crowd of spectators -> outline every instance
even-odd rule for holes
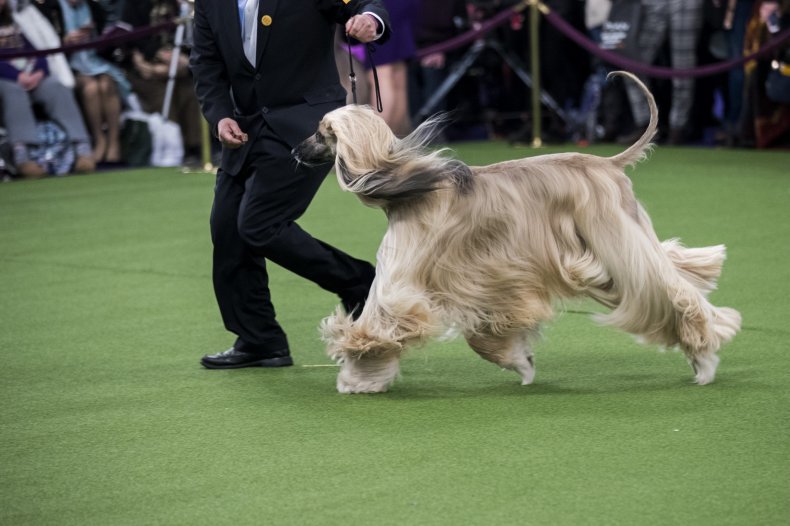
[[[0,125],[3,129],[0,170],[21,178],[37,178],[68,173],[87,173],[102,167],[115,167],[131,161],[123,155],[123,114],[148,115],[162,112],[174,43],[174,31],[165,31],[152,36],[110,47],[87,47],[70,53],[28,58],[21,57],[0,61]],[[76,44],[88,44],[110,33],[115,34],[176,19],[180,13],[180,0],[0,0],[0,50],[23,50],[50,49]],[[200,113],[187,66],[187,54],[181,53],[176,65],[171,106],[166,117],[179,125],[185,162],[196,162],[200,159],[201,133]]]
[[[131,110],[150,114],[161,112],[168,79],[174,89],[168,118],[179,125],[187,161],[200,159],[201,120],[184,52],[175,63],[175,77],[169,79],[173,49],[172,30],[112,48],[89,48],[64,55],[0,60],[1,128],[0,169],[22,178],[40,178],[49,174],[84,173],[128,162],[123,153],[123,114]],[[376,63],[385,118],[397,135],[404,136],[429,112],[452,110],[453,120],[444,139],[530,138],[529,92],[521,73],[529,71],[529,29],[524,13],[515,13],[507,22],[484,37],[491,44],[461,73],[447,80],[470,46],[423,55],[417,52],[479,26],[481,21],[517,2],[513,0],[386,0],[392,18],[394,38],[367,57],[365,47],[352,48],[360,72]],[[646,64],[678,68],[689,68],[738,58],[761,48],[771,37],[790,27],[790,0],[544,0],[551,10],[600,43],[611,13],[633,12],[630,37],[621,52]],[[675,144],[714,144],[760,148],[790,145],[790,45],[785,44],[772,54],[712,76],[647,81],[656,95],[662,115],[660,140]],[[542,18],[539,31],[542,89],[559,110],[544,107],[544,141],[629,141],[644,128],[644,101],[625,85],[603,82],[607,69],[618,69],[585,52]],[[180,0],[0,0],[0,50],[32,50],[91,41],[111,31],[151,26],[179,16]],[[372,70],[360,76],[360,102],[375,105],[373,90],[364,82],[373,80]],[[349,59],[345,42],[339,34],[337,56],[342,81]],[[426,104],[446,81],[447,95],[430,106]],[[504,61],[502,50],[515,60]]]
[[[604,45],[602,35],[610,25],[615,33],[624,27],[610,23],[610,13],[633,15],[624,46],[617,52],[648,65],[679,69],[693,68],[741,58],[761,48],[775,35],[790,27],[790,0],[544,0],[552,10],[592,40]],[[765,148],[790,146],[790,42],[771,54],[714,75],[667,79],[644,78],[658,99],[661,114],[660,141],[675,144],[698,144]],[[429,108],[431,112],[452,110],[453,122],[447,130],[447,139],[470,140],[496,137],[529,142],[532,130],[528,89],[521,76],[530,74],[529,29],[524,13],[519,13],[484,37],[491,44],[467,67],[463,75],[452,75],[453,67],[462,62],[469,47],[424,55],[411,53],[408,94],[413,126],[420,122],[428,99],[446,82],[453,86],[445,98]],[[647,108],[641,95],[621,81],[604,82],[607,71],[620,68],[605,63],[577,45],[544,19],[540,19],[540,65],[543,93],[556,102],[557,111],[543,107],[543,141],[614,142],[629,143],[644,130]],[[517,3],[513,0],[433,0],[420,2],[417,12],[409,20],[418,50],[433,46],[471,29],[498,12]],[[400,136],[409,131],[396,122],[389,123]],[[517,72],[497,48],[522,66]],[[370,93],[364,86],[359,92]]]

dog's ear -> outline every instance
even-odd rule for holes
[[[331,125],[336,135],[336,169],[339,183],[343,189],[369,199],[393,202],[411,199],[442,187],[455,186],[464,191],[471,182],[471,170],[461,162],[444,156],[445,150],[430,151],[427,147],[436,135],[443,121],[442,117],[433,118],[419,126],[413,133],[401,140],[397,139],[385,122],[368,108],[344,107],[325,116],[326,125]]]
[[[341,185],[344,190],[351,191],[350,188],[356,178],[349,170],[347,164],[342,156],[339,154],[337,155],[335,167],[337,174],[338,179]]]
[[[412,162],[408,162],[390,169],[381,169],[355,177],[348,170],[342,158],[338,157],[336,165],[338,176],[344,189],[372,199],[390,202],[400,202],[412,199],[444,187],[453,186],[465,193],[472,185],[472,171],[461,161],[438,158],[439,163],[424,162],[424,157]]]

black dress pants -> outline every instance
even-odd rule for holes
[[[286,335],[276,320],[268,286],[267,259],[317,284],[326,290],[338,294],[343,301],[353,304],[364,301],[376,271],[370,263],[355,258],[311,236],[294,223],[305,211],[330,169],[330,163],[313,168],[297,164],[290,154],[291,147],[265,126],[252,145],[243,169],[235,176],[218,170],[211,220],[211,230],[213,246],[213,281],[216,297],[225,327],[240,338],[236,345],[245,344],[245,349],[278,350],[288,348]]]

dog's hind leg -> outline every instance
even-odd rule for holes
[[[521,376],[523,385],[531,384],[535,375],[534,357],[531,347],[531,342],[538,330],[525,329],[505,335],[481,334],[467,335],[466,339],[471,348],[484,359],[507,369],[513,370]]]
[[[590,248],[611,278],[617,301],[611,313],[594,315],[598,321],[635,335],[643,342],[671,347],[677,345],[683,350],[695,371],[695,380],[700,386],[714,381],[718,358],[716,354],[722,345],[732,339],[740,328],[740,313],[730,308],[713,306],[706,296],[714,287],[724,259],[723,246],[689,250],[675,242],[659,243],[646,214],[640,207],[638,221],[609,209],[609,215],[596,224],[589,216],[581,218],[581,230]]]
[[[676,329],[680,345],[695,373],[695,383],[702,385],[711,383],[714,379],[719,360],[717,352],[723,343],[732,339],[740,328],[741,322],[741,315],[733,309],[725,307],[717,307],[709,303],[700,292],[694,290],[685,294],[677,293],[673,299],[673,304],[677,310],[676,321]]]

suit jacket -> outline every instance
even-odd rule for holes
[[[295,146],[314,132],[324,114],[344,104],[346,93],[339,81],[334,56],[334,37],[336,25],[344,23],[353,15],[372,11],[384,21],[385,27],[380,42],[389,37],[389,18],[380,0],[260,0],[257,21],[257,62],[254,68],[243,53],[240,19],[236,2],[232,0],[195,0],[194,40],[190,61],[197,96],[204,114],[214,134],[221,119],[232,116],[249,136],[247,144],[237,149],[223,148],[221,169],[231,175],[240,171],[260,129],[265,124],[290,145]]]

